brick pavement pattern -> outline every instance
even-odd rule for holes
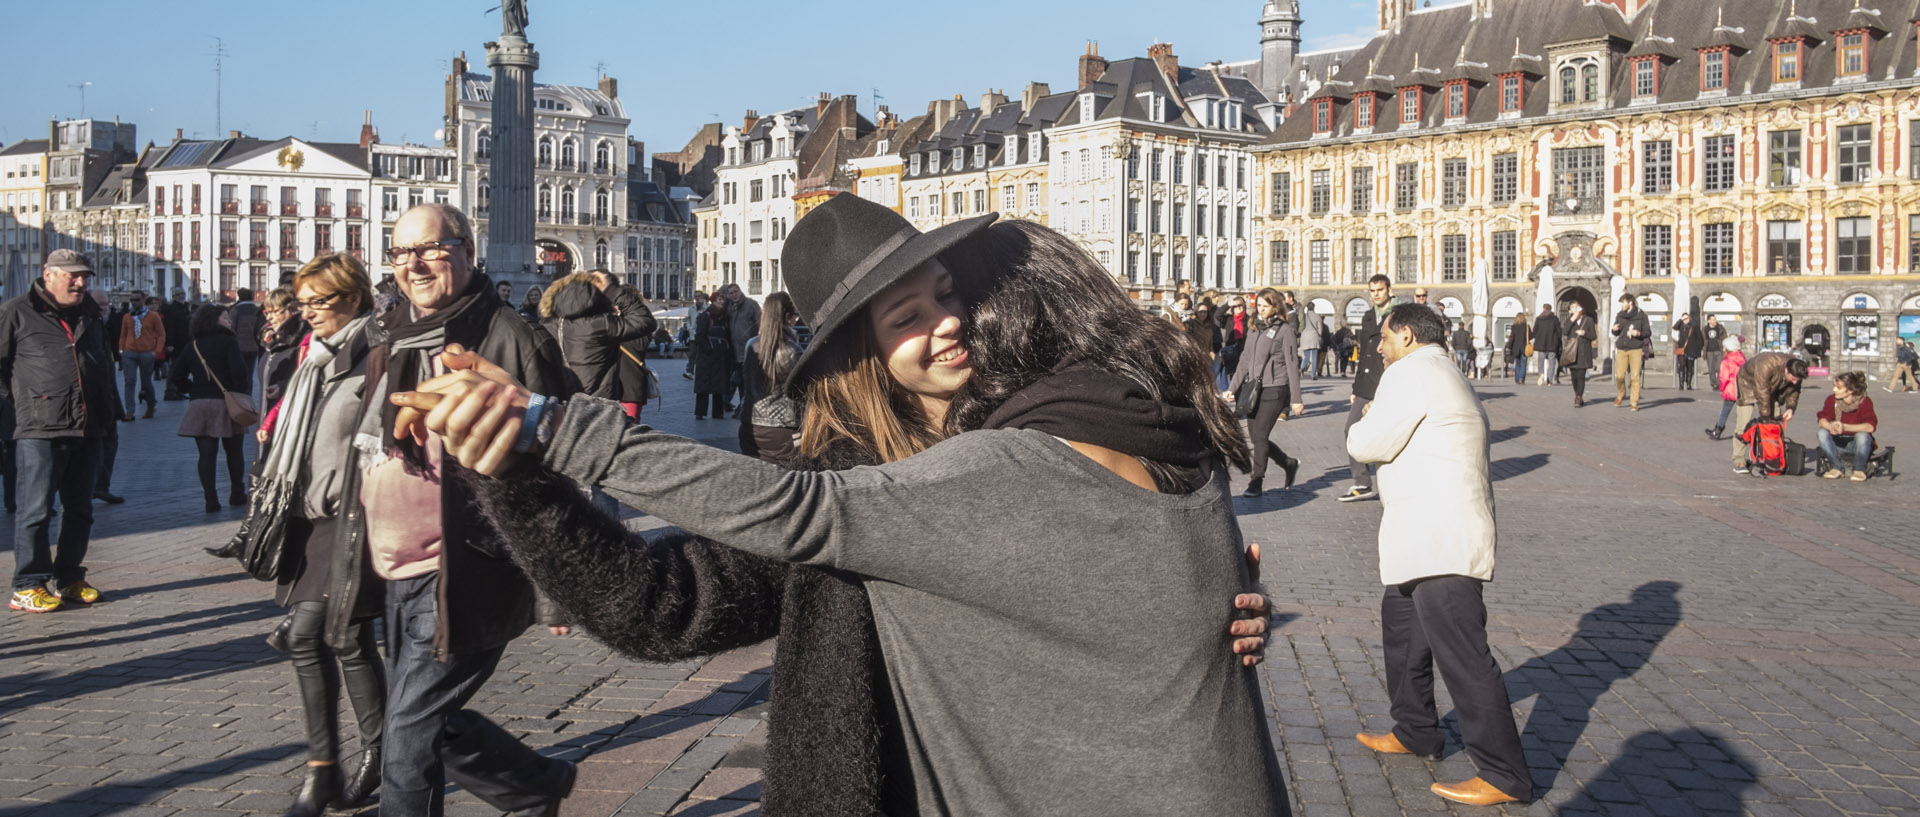
[[[1719,409],[1716,394],[1653,388],[1638,414],[1597,402],[1576,411],[1567,390],[1486,381],[1480,388],[1491,422],[1501,544],[1497,577],[1487,590],[1490,640],[1506,674],[1541,799],[1497,811],[1532,815],[1907,814],[1920,810],[1920,636],[1920,513],[1906,480],[1759,479],[1728,474],[1726,446],[1700,436]],[[184,403],[163,403],[159,418],[125,424],[115,487],[129,502],[97,508],[91,579],[108,594],[100,605],[46,615],[8,614],[0,634],[0,815],[276,815],[295,791],[304,749],[292,672],[261,640],[280,615],[269,589],[199,551],[225,540],[240,512],[202,513],[189,442],[173,435]],[[1375,503],[1334,503],[1346,484],[1341,439],[1347,384],[1337,378],[1307,384],[1308,416],[1280,424],[1274,435],[1304,463],[1298,487],[1236,502],[1249,540],[1263,543],[1277,632],[1262,673],[1273,731],[1298,811],[1304,815],[1491,813],[1438,800],[1426,786],[1474,774],[1454,731],[1442,761],[1376,756],[1352,742],[1354,732],[1390,727],[1380,662]],[[626,661],[587,639],[534,632],[517,641],[473,704],[547,753],[581,760],[580,784],[564,815],[757,815],[771,643],[702,660],[662,665]],[[732,449],[735,422],[691,419],[691,390],[676,359],[659,363],[666,397],[644,416],[660,427]],[[1887,444],[1920,437],[1920,399],[1875,391]],[[1788,433],[1811,443],[1822,380]],[[492,815],[475,797],[455,791],[448,814]],[[633,514],[637,530],[657,523]]]

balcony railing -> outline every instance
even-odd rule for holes
[[[224,200],[220,202],[220,212],[223,214],[237,214],[239,211],[239,203],[235,200]]]
[[[287,203],[283,202],[280,206],[280,215],[285,216],[299,216],[299,205],[296,203]]]
[[[270,207],[268,202],[263,200],[255,200],[250,203],[250,214],[255,215],[268,215],[270,211]]]
[[[1605,205],[1604,196],[1593,195],[1591,196],[1556,196],[1550,200],[1550,216],[1601,216]]]
[[[265,260],[269,258],[269,249],[263,245],[255,245],[249,249],[249,260]]]
[[[364,205],[358,204],[348,204],[346,207],[346,218],[364,218],[364,214],[365,210]]]
[[[388,208],[383,210],[382,219],[389,222],[397,220],[400,214],[398,208]]]
[[[331,204],[317,204],[315,207],[315,217],[320,218],[329,218],[333,216],[333,208]]]
[[[553,223],[554,219],[552,211],[548,210],[540,210],[537,215],[538,220],[543,223]]]
[[[593,172],[596,174],[614,174],[614,166],[609,163],[595,163]]]
[[[487,217],[489,210],[488,206],[484,205],[478,205],[473,210],[473,215],[477,217],[483,218]]]
[[[279,260],[298,260],[297,248],[292,246],[283,246],[280,251],[279,256]]]
[[[536,167],[540,169],[552,169],[552,160],[543,158],[536,161]]]
[[[568,160],[562,160],[559,170],[570,172],[575,170],[576,166],[575,162]]]
[[[219,257],[223,259],[237,259],[239,251],[237,244],[222,244],[219,249],[220,253]]]

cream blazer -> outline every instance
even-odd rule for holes
[[[1378,544],[1381,580],[1387,586],[1439,575],[1462,575],[1484,580],[1492,579],[1496,539],[1493,501],[1489,475],[1488,421],[1476,394],[1442,348],[1431,345],[1417,349],[1386,368],[1368,414],[1348,430],[1347,451],[1359,462],[1379,464],[1375,483],[1383,508]]]

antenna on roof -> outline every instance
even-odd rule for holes
[[[208,35],[216,41],[211,53],[215,61],[214,72],[216,76],[216,124],[215,133],[223,132],[222,118],[222,95],[223,57],[231,55],[224,48],[223,40],[220,36]]]
[[[605,69],[607,64],[602,60],[595,63],[596,74],[601,77],[606,77]]]
[[[86,88],[94,84],[89,81],[84,81],[76,84],[69,84],[68,87],[76,89],[79,93],[80,103],[80,119],[86,119],[85,106],[85,94]]]

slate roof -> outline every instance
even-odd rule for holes
[[[244,137],[235,139],[213,140],[181,140],[165,147],[159,157],[150,167],[154,170],[175,170],[185,168],[229,167],[237,163],[263,154],[277,151],[298,141],[303,144],[363,170],[370,169],[369,151],[360,148],[358,143],[328,143],[300,140],[290,137],[268,140]]]
[[[545,95],[571,104],[568,113],[584,116],[607,116],[620,119],[627,119],[624,106],[618,99],[608,96],[595,88],[566,85],[553,85],[535,82],[534,90],[536,100]],[[463,74],[457,84],[461,102],[485,102],[491,100],[491,74],[468,72]],[[535,115],[551,115],[557,111],[540,109],[537,102],[534,111]]]
[[[1898,30],[1898,34],[1875,34],[1869,47],[1868,82],[1909,78],[1915,71],[1916,43],[1906,22],[1920,18],[1920,0],[1875,0],[1856,11],[1856,0],[1797,0],[1794,4],[1740,0],[1654,0],[1629,19],[1611,5],[1574,0],[1491,0],[1492,14],[1476,19],[1466,4],[1418,10],[1396,31],[1383,32],[1348,56],[1331,80],[1350,83],[1334,106],[1332,138],[1352,135],[1351,95],[1368,85],[1433,85],[1436,78],[1471,78],[1466,126],[1500,121],[1497,86],[1487,75],[1526,71],[1521,119],[1551,114],[1551,46],[1600,39],[1618,56],[1655,56],[1663,61],[1657,104],[1681,104],[1701,99],[1699,49],[1720,45],[1735,45],[1724,98],[1733,101],[1774,91],[1768,39],[1789,36],[1808,36],[1798,90],[1838,87],[1833,32],[1860,28]],[[1381,92],[1375,135],[1411,136],[1443,126],[1445,111],[1437,92],[1424,103],[1419,127],[1400,127],[1392,93]],[[1625,110],[1633,103],[1632,59],[1614,60],[1602,110],[1582,112],[1587,118]],[[1312,116],[1294,113],[1264,143],[1286,145],[1314,141]],[[1413,72],[1416,64],[1440,73]],[[1369,68],[1383,79],[1369,80]],[[1564,13],[1547,7],[1565,6]]]
[[[634,224],[653,224],[675,226],[682,226],[686,223],[681,219],[679,211],[667,193],[651,180],[633,180],[628,183],[628,221]]]
[[[83,209],[145,204],[146,199],[145,174],[137,161],[116,165],[82,204]]]
[[[1031,110],[1023,111],[1021,101],[1016,99],[997,104],[984,113],[977,107],[960,110],[936,132],[931,129],[932,116],[921,117],[926,132],[912,135],[897,151],[904,157],[938,151],[943,159],[923,168],[919,174],[912,173],[910,160],[905,161],[907,178],[928,178],[976,172],[982,168],[973,163],[973,147],[984,144],[989,168],[1004,166],[1009,135],[1018,137],[1016,165],[1028,164],[1028,136],[1061,123],[1077,110],[1078,92],[1061,92],[1038,98]],[[966,148],[968,159],[966,169],[955,170],[948,158],[953,148]],[[1051,140],[1044,140],[1040,161],[1049,161],[1051,154]]]
[[[45,139],[30,139],[17,142],[0,150],[0,156],[6,156],[27,155],[48,152],[49,141]]]

